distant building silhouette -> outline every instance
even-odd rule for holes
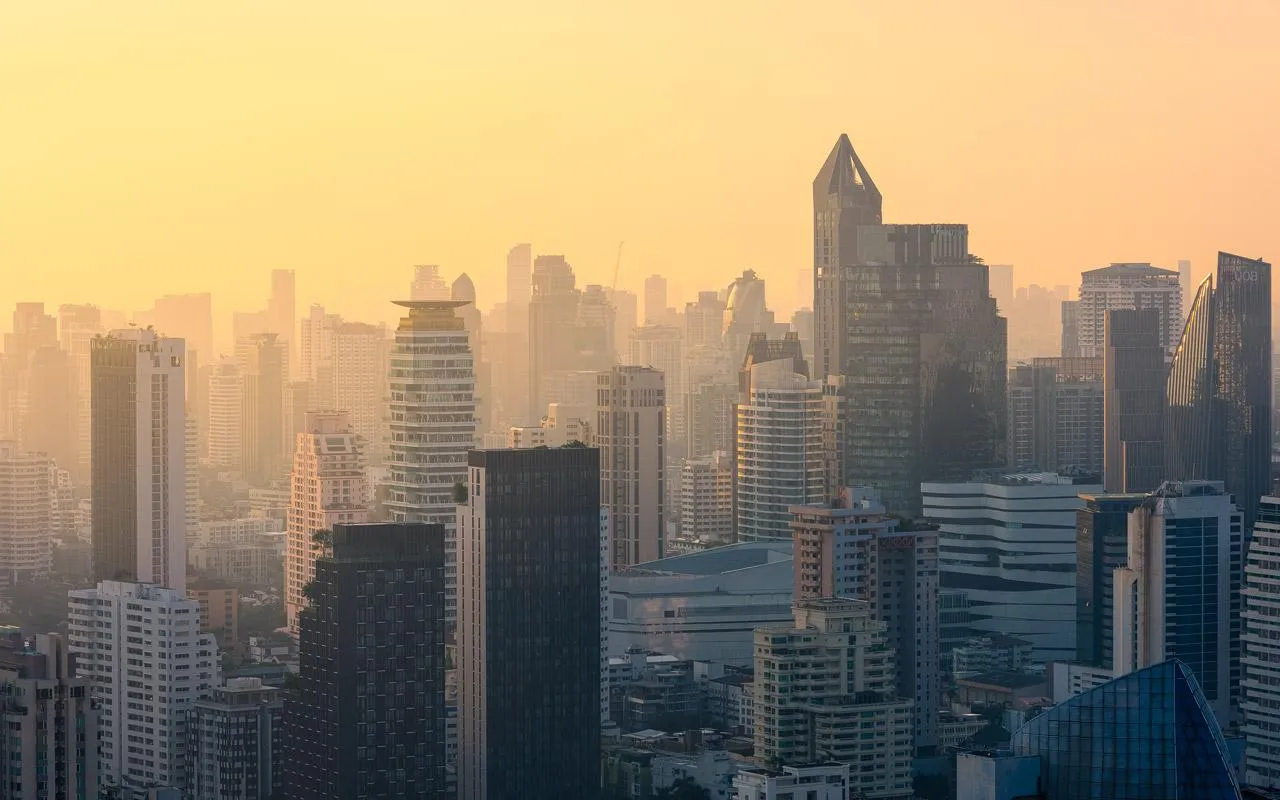
[[[1158,488],[1164,476],[1165,400],[1166,371],[1161,331],[1161,310],[1149,307],[1138,309],[1120,309],[1107,312],[1104,340],[1105,472],[1104,488],[1107,493],[1147,492]]]

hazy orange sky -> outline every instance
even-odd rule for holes
[[[502,297],[503,254],[517,240],[569,258],[582,282],[609,282],[618,240],[626,240],[620,284],[634,289],[651,272],[667,274],[682,295],[722,285],[747,266],[769,278],[772,305],[791,311],[799,270],[811,268],[810,182],[839,133],[847,131],[883,193],[887,222],[968,222],[973,252],[991,263],[1015,263],[1017,283],[1076,283],[1079,271],[1115,260],[1193,261],[1201,274],[1218,248],[1280,260],[1280,5],[1272,0],[1112,0],[701,2],[350,0],[40,0],[0,3],[0,311],[6,328],[13,301],[90,302],[133,311],[162,293],[213,290],[220,329],[234,307],[261,307],[272,267],[297,269],[299,309],[316,300],[352,318],[391,318],[415,263],[440,263],[447,274],[471,273],[485,308]]]

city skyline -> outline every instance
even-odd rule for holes
[[[823,3],[802,9],[722,15],[702,7],[670,27],[664,17],[562,2],[528,11],[513,4],[493,26],[470,10],[435,11],[405,2],[387,3],[379,14],[345,15],[338,4],[319,4],[305,18],[241,1],[222,5],[217,15],[126,0],[107,10],[77,2],[74,18],[42,3],[7,10],[0,41],[0,72],[39,78],[8,83],[14,125],[0,133],[0,170],[17,190],[0,199],[0,232],[14,277],[0,298],[6,304],[74,290],[60,300],[142,310],[162,293],[213,292],[220,329],[229,308],[247,307],[263,272],[295,267],[304,295],[355,319],[393,321],[374,286],[399,284],[403,265],[428,261],[474,277],[484,308],[502,291],[504,255],[512,242],[532,241],[539,252],[565,253],[586,283],[609,283],[619,240],[626,240],[619,285],[635,290],[654,271],[680,280],[668,293],[683,298],[753,267],[772,283],[779,308],[794,307],[794,275],[809,264],[805,174],[836,131],[847,130],[886,192],[889,219],[965,219],[974,233],[974,251],[992,263],[1014,263],[1018,284],[1059,285],[1076,272],[1121,259],[1169,266],[1190,258],[1197,278],[1208,271],[1219,245],[1252,257],[1280,249],[1269,224],[1280,201],[1230,187],[1276,184],[1280,115],[1271,104],[1255,105],[1279,59],[1264,39],[1280,13],[1272,4],[1191,5],[1166,19],[1148,2],[1117,9],[1094,2],[1062,7],[989,2],[985,14],[931,3],[926,15],[890,6],[858,9]],[[878,68],[889,74],[876,82],[837,79]],[[244,56],[226,70],[223,43],[236,46]],[[661,63],[652,57],[646,30],[664,44]],[[848,36],[813,39],[818,28],[850,31]],[[109,278],[123,269],[140,278],[136,285]],[[470,101],[477,92],[489,100],[479,112]],[[939,115],[954,122],[939,136]]]

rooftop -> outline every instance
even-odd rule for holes
[[[1155,267],[1149,263],[1140,263],[1122,262],[1120,263],[1113,263],[1108,266],[1082,272],[1082,278],[1086,283],[1089,279],[1159,277],[1172,278],[1176,280],[1180,275],[1177,271]]]

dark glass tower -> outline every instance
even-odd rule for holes
[[[609,551],[602,535],[598,449],[570,447],[471,451],[467,503],[459,508],[459,692],[459,796],[462,800],[587,798],[599,795],[602,655],[602,566]]]
[[[285,767],[287,800],[411,800],[447,797],[445,767],[444,624],[444,529],[438,525],[401,523],[334,525],[332,555],[316,560],[316,578],[306,591],[311,604],[300,616],[298,681],[286,701],[287,758]]]
[[[1165,477],[1172,480],[1223,480],[1243,513],[1245,531],[1251,530],[1259,500],[1270,489],[1271,407],[1271,284],[1269,263],[1219,252],[1216,285],[1208,277],[1199,288],[1170,369],[1167,385],[1168,414]]]
[[[1113,310],[1107,313],[1104,328],[1104,411],[1105,445],[1104,483],[1107,493],[1149,492],[1157,489],[1163,477],[1166,373],[1164,358],[1165,349],[1161,337],[1161,311],[1156,308]]]
[[[1128,514],[1148,496],[1142,493],[1120,494],[1081,495],[1086,506],[1076,512],[1077,556],[1076,572],[1077,622],[1076,632],[1077,662],[1097,667],[1111,668],[1113,659],[1113,638],[1114,570],[1127,564],[1127,536]]]

